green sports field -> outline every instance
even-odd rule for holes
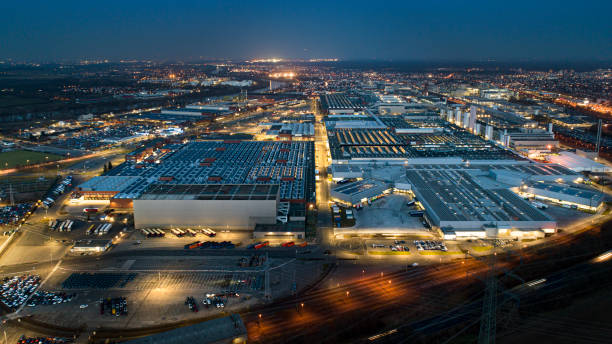
[[[5,152],[0,153],[0,169],[13,168],[19,166],[23,166],[35,164],[43,162],[52,161],[58,160],[63,158],[62,156],[54,154],[37,152],[24,150],[17,150],[13,151]]]

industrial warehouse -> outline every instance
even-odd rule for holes
[[[343,94],[325,94],[320,96],[320,101],[323,112],[327,114],[353,114],[361,110],[363,107],[356,105],[348,98]]]
[[[305,205],[314,201],[314,147],[312,142],[208,141],[198,141],[181,144],[167,144],[160,148],[148,152],[138,160],[128,160],[102,176],[95,177],[80,185],[75,193],[82,200],[105,200],[114,208],[133,209],[136,227],[157,226],[161,227],[202,225],[215,228],[220,227],[241,230],[252,230],[256,224],[275,224],[278,202],[290,204],[289,214],[303,213]],[[304,215],[292,217],[303,221]]]
[[[340,184],[331,190],[331,199],[337,203],[360,208],[360,204],[372,204],[375,210],[356,213],[356,228],[335,228],[335,235],[399,235],[403,233],[428,232],[428,226],[439,232],[442,237],[450,240],[480,238],[536,239],[557,232],[557,220],[541,210],[548,206],[537,202],[533,203],[525,199],[536,199],[583,211],[595,212],[603,205],[603,194],[576,185],[584,180],[572,162],[564,165],[534,162],[507,148],[508,144],[500,144],[490,139],[492,135],[479,136],[480,128],[475,107],[471,107],[469,112],[453,111],[442,111],[443,118],[412,118],[407,115],[388,116],[358,115],[340,120],[328,115],[326,126],[332,165],[328,170],[332,180]],[[393,193],[400,194],[389,198],[389,207],[372,201]],[[423,226],[405,217],[406,212],[413,216],[423,216]],[[404,201],[408,208],[396,205],[399,199],[410,196],[414,199]],[[523,137],[531,139],[534,135],[513,134],[517,144]],[[388,220],[369,220],[373,216],[385,216]],[[552,134],[545,132],[539,136],[549,139]]]
[[[395,130],[387,129],[344,129],[328,130],[328,137],[333,163],[358,163],[366,161],[378,161],[392,163],[417,163],[421,161],[432,163],[459,162],[466,160],[502,160],[515,161],[524,159],[510,152],[461,129],[447,129],[443,132],[420,132],[398,133],[402,131],[396,128]],[[437,160],[430,160],[437,157]]]
[[[390,188],[385,184],[379,181],[371,179],[366,179],[343,185],[331,190],[332,199],[336,200],[349,205],[352,205],[360,203],[364,203],[389,192]]]
[[[542,235],[547,231],[556,229],[556,222],[502,185],[484,185],[484,181],[476,182],[476,177],[466,171],[458,170],[409,170],[406,175],[412,186],[412,191],[426,210],[428,220],[435,226],[440,228],[447,239],[455,238],[459,236],[482,237],[512,236],[517,237]]]
[[[605,197],[603,193],[576,187],[561,183],[556,183],[536,182],[523,185],[519,188],[521,195],[555,203],[568,207],[572,207],[583,210],[594,212],[598,210],[603,205]]]
[[[413,164],[409,165],[335,164],[331,169],[333,180],[339,181],[352,179],[357,181],[340,184],[331,190],[331,199],[341,204],[352,205],[365,204],[392,193],[412,195],[419,207],[424,213],[424,218],[433,228],[438,228],[446,239],[488,238],[493,237],[520,238],[536,238],[555,232],[557,225],[555,220],[545,213],[537,209],[521,197],[530,196],[519,192],[519,186],[531,183],[539,185],[543,183],[574,183],[581,178],[579,174],[558,165],[552,164],[529,163],[524,161],[517,161],[513,164],[472,163],[452,164]],[[415,223],[404,220],[404,225],[400,224],[387,231],[371,227],[357,230],[335,229],[336,234],[348,233],[364,235],[382,233],[398,235],[402,233],[412,233],[419,230]],[[601,204],[602,199],[591,200],[591,204]],[[582,200],[582,204],[589,204],[587,200]],[[579,205],[578,209],[588,210],[584,207]],[[569,198],[558,196],[569,202]],[[357,212],[358,222],[361,214]],[[421,227],[421,232],[428,229]]]
[[[158,227],[166,228],[187,226],[192,227],[206,226],[216,228],[229,228],[237,230],[249,230],[254,228],[256,224],[276,224],[277,207],[279,199],[279,186],[270,184],[257,185],[253,184],[234,185],[222,184],[152,184],[140,197],[134,200],[134,218],[135,228]]]

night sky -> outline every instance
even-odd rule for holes
[[[272,57],[295,58],[323,58],[397,60],[460,60],[483,61],[490,59],[501,61],[543,60],[556,61],[612,60],[612,1],[492,1],[439,1],[431,0],[375,1],[177,1],[118,1],[8,1],[0,1],[0,58],[37,61],[53,61],[87,58],[181,60],[187,61],[211,58],[229,58],[234,59]]]

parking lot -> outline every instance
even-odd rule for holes
[[[36,314],[37,319],[67,326],[86,323],[90,326],[142,326],[181,320],[192,317],[212,315],[225,311],[233,311],[259,303],[263,300],[265,285],[263,266],[239,267],[241,255],[221,257],[144,257],[111,259],[96,263],[78,264],[65,263],[48,279],[44,290],[63,292],[67,295],[74,295],[69,302],[37,307],[25,307],[21,315]],[[296,261],[292,259],[270,259],[270,282],[271,292],[274,297],[289,295],[298,288],[302,288],[316,280],[323,270],[320,261]],[[129,310],[128,314],[121,316],[100,315],[100,299],[125,297]],[[219,308],[212,304],[207,307],[204,303],[207,294],[214,294],[222,298],[225,307]],[[193,297],[198,307],[198,312],[191,311],[185,303],[186,297]],[[90,287],[91,283],[98,284],[98,288]]]

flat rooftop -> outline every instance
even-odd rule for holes
[[[139,181],[141,178],[137,176],[96,176],[83,183],[78,187],[83,191],[115,191],[120,192],[127,188],[131,185]]]
[[[351,100],[347,98],[344,94],[325,94],[320,96],[321,105],[323,109],[330,110],[345,109],[349,110],[352,109],[361,108],[351,102]]]
[[[137,163],[128,161],[118,166],[107,174],[113,176],[136,176],[141,178],[114,197],[134,199],[140,196],[150,184],[273,184],[279,186],[281,199],[310,201],[314,190],[314,142],[297,141],[283,142],[262,141],[214,140],[212,141],[197,141],[184,144],[173,144],[163,146],[169,152],[157,156],[159,163]]]
[[[367,129],[348,128],[342,129],[328,130],[328,139],[332,158],[336,160],[349,160],[355,158],[395,159],[410,158],[460,157],[469,160],[523,160],[525,159],[507,150],[501,148],[477,136],[462,130],[447,129],[451,131],[432,133],[412,133],[400,134],[391,129]]]
[[[142,200],[276,200],[278,197],[279,185],[263,184],[264,185],[248,184],[153,184],[137,199]]]
[[[478,221],[485,222],[508,221],[550,221],[550,218],[530,205],[511,191],[507,189],[487,189],[476,183],[470,174],[465,171],[457,170],[408,170],[406,175],[420,201],[424,204],[426,209],[432,212],[442,221]]]
[[[593,190],[589,190],[578,188],[563,184],[553,183],[539,182],[529,184],[529,187],[536,189],[557,193],[580,198],[593,200],[593,201],[598,203],[602,201],[605,197],[603,193]]]
[[[589,171],[604,172],[608,172],[612,170],[610,167],[595,161],[571,152],[561,152],[557,155],[551,155],[547,157],[549,161],[559,164],[573,170],[578,171]]]
[[[332,189],[333,192],[352,196],[370,192],[371,191],[380,193],[388,187],[383,183],[379,181],[371,179],[364,179],[362,180],[345,184]]]

